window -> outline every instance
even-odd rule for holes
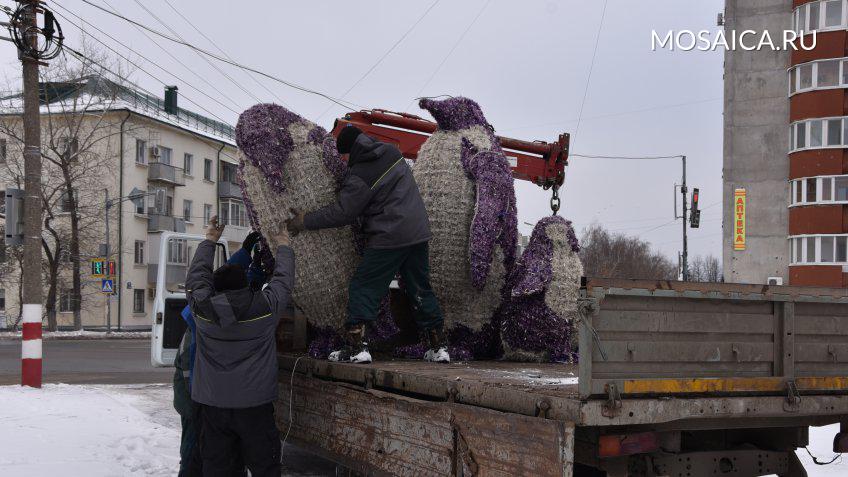
[[[816,242],[814,237],[809,237],[805,239],[806,243],[806,263],[816,263],[816,255],[815,251],[816,247],[815,244]]]
[[[6,163],[7,159],[7,143],[6,139],[0,139],[0,163]]]
[[[212,181],[212,160],[205,157],[204,162],[204,180],[211,181]]]
[[[136,240],[134,243],[134,264],[145,264],[144,252],[145,254],[145,241]]]
[[[817,87],[830,87],[839,85],[839,61],[822,61],[817,63],[818,74],[817,79]]]
[[[59,313],[68,313],[73,311],[72,301],[72,293],[70,289],[64,288],[60,290],[59,297]]]
[[[789,70],[789,84],[790,90],[789,92],[790,96],[795,93],[796,89],[797,75],[797,69],[794,69],[794,68]]]
[[[0,236],[0,263],[5,263],[7,259],[6,249],[5,238],[4,236]]]
[[[816,2],[817,3],[810,3],[808,6],[808,17],[809,21],[808,25],[808,31],[813,31],[819,29],[820,25],[820,4]]]
[[[133,313],[145,313],[145,289],[133,289]]]
[[[172,149],[163,146],[159,146],[160,155],[159,162],[164,164],[171,165],[172,163]]]
[[[183,169],[184,174],[188,175],[192,175],[193,161],[193,155],[185,152],[184,156]]]
[[[809,147],[814,148],[818,148],[822,146],[822,121],[814,120],[809,123]]]
[[[145,202],[143,197],[140,198],[134,199],[133,198],[133,203],[135,207],[135,213],[137,214],[141,214],[141,215],[145,214],[145,209],[144,204]],[[141,194],[145,194],[145,192],[141,190]]]
[[[848,237],[844,236],[836,237],[836,262],[844,263],[848,262]]]
[[[817,202],[817,189],[816,185],[818,179],[812,178],[806,180],[806,202]]]
[[[189,200],[183,200],[183,219],[187,222],[191,222],[192,216],[192,207],[193,201]]]
[[[803,202],[802,187],[802,186],[801,182],[797,181],[793,181],[793,186],[795,189],[795,203],[799,203]]]
[[[827,146],[840,146],[842,143],[842,119],[832,119],[826,121],[827,125]]]
[[[247,213],[243,202],[236,200],[229,199],[227,200],[222,200],[220,206],[220,214],[221,224],[230,225],[241,227],[248,227]]]
[[[802,149],[806,147],[806,122],[802,122],[797,124],[797,128],[796,137],[797,140],[796,149]]]
[[[821,186],[822,194],[821,201],[829,202],[833,200],[832,192],[833,178],[827,177],[822,179],[822,188]]]
[[[61,137],[59,139],[58,150],[64,162],[68,162],[76,160],[79,152],[79,145],[77,137]]]
[[[834,237],[830,236],[826,237],[820,237],[821,245],[821,258],[820,262],[825,263],[830,263],[834,261]]]
[[[183,239],[170,239],[168,245],[168,252],[167,263],[172,264],[187,264],[187,258],[186,241]]]
[[[808,89],[812,87],[812,77],[813,63],[810,63],[799,66],[799,84],[798,89],[801,90]]]
[[[5,289],[0,289],[0,312],[4,312],[5,310]]]
[[[135,162],[138,164],[146,164],[146,153],[147,145],[146,141],[140,139],[136,139],[136,153]]]
[[[802,262],[803,252],[802,253],[803,249],[802,250],[803,243],[801,238],[797,238],[792,240],[796,241],[795,242],[795,257],[794,259],[795,263],[800,263]]]
[[[848,177],[837,177],[835,180],[835,189],[836,201],[848,201]]]
[[[72,193],[73,189],[69,190],[66,189],[62,194],[60,198],[60,211],[64,213],[72,212],[73,207],[73,200]]]
[[[210,204],[204,204],[203,209],[203,225],[207,225],[211,219],[212,215],[212,205]]]
[[[830,0],[824,4],[825,12],[825,18],[824,27],[836,27],[842,25],[842,0]]]
[[[237,167],[233,164],[225,162],[221,162],[221,175],[218,181],[225,182],[236,183]]]

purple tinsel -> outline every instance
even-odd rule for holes
[[[478,103],[466,97],[453,97],[448,99],[440,100],[430,99],[426,98],[419,101],[419,106],[429,112],[436,121],[440,129],[451,131],[456,131],[468,128],[474,126],[483,126],[492,130],[484,115]]]
[[[469,249],[472,285],[479,290],[483,288],[488,276],[493,255],[496,245],[501,245],[504,255],[505,270],[510,270],[514,264],[517,241],[517,213],[515,203],[514,181],[508,161],[502,152],[489,150],[480,152],[469,140],[462,138],[461,160],[465,171],[477,186],[477,205],[470,232]]]
[[[282,169],[294,147],[294,143],[288,129],[291,124],[303,120],[300,116],[279,105],[268,103],[255,105],[243,112],[240,116],[236,126],[236,142],[248,160],[263,173],[271,188],[278,192],[284,192],[284,185]]]
[[[575,253],[579,251],[579,244],[570,222],[559,216],[552,216],[541,219],[535,226],[527,248],[517,262],[507,281],[510,297],[499,312],[501,339],[512,349],[539,354],[555,361],[576,361],[577,351],[571,348],[571,341],[574,330],[564,317],[557,316],[545,303],[545,294],[553,274],[551,267],[553,252],[553,243],[546,233],[547,227],[553,224],[563,224],[566,228],[566,233],[570,247]]]

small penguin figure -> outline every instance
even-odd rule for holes
[[[497,139],[477,103],[463,96],[442,100],[424,99],[418,104],[434,117],[439,127],[420,148],[413,172],[428,212],[433,237],[430,243],[431,283],[442,308],[451,346],[451,355],[461,359],[490,357],[497,344],[497,330],[492,323],[494,313],[500,305],[507,271],[514,265],[517,242],[517,224],[514,185],[510,167]]]
[[[239,180],[253,230],[264,232],[262,237],[272,237],[274,232],[286,226],[286,220],[292,216],[290,209],[313,210],[337,200],[337,188],[347,169],[337,152],[334,138],[324,129],[279,105],[273,104],[258,104],[246,110],[240,115],[236,128],[236,140],[240,150]],[[356,249],[353,226],[302,233],[291,238],[291,245],[298,258],[293,299],[303,311],[314,335],[329,334],[342,327],[345,319],[349,279],[360,259]],[[278,244],[265,242],[264,246],[273,248]]]
[[[528,246],[518,260],[508,279],[509,297],[499,314],[500,335],[505,359],[513,361],[545,362],[549,361],[572,362],[577,360],[576,327],[579,291],[583,268],[578,256],[579,244],[570,222],[559,216],[550,216],[540,220],[534,228]]]

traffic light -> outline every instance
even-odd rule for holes
[[[699,228],[700,220],[699,199],[699,188],[693,188],[691,204],[690,211],[691,211],[690,222],[690,226],[693,228]]]
[[[23,243],[23,205],[24,191],[20,189],[8,188],[5,191],[5,245],[19,245]]]

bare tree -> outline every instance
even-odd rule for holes
[[[677,278],[677,267],[665,256],[655,251],[651,250],[650,243],[642,240],[637,237],[631,237],[620,234],[612,234],[597,223],[584,229],[581,240],[581,249],[579,254],[584,268],[584,274],[591,277],[647,279],[658,279],[673,280]]]
[[[114,71],[122,71],[121,65],[107,59],[106,55],[83,42],[84,55],[93,60],[59,57],[41,75],[43,176],[42,181],[44,270],[46,289],[45,312],[49,328],[54,331],[57,326],[56,314],[61,282],[69,273],[71,283],[70,300],[74,329],[82,329],[81,311],[83,300],[82,264],[89,258],[98,255],[99,244],[103,242],[104,189],[115,173],[113,140],[120,132],[120,120],[111,112],[118,97],[118,83],[103,79],[100,64],[107,64]],[[21,117],[16,113],[20,99],[16,94],[5,97],[0,104],[4,116],[0,124],[0,134],[9,139],[8,167],[1,171],[6,184],[22,184],[23,160],[22,154],[23,132]]]
[[[723,282],[722,268],[718,259],[711,254],[706,256],[698,256],[691,260],[689,267],[689,275],[691,281],[702,282]]]

